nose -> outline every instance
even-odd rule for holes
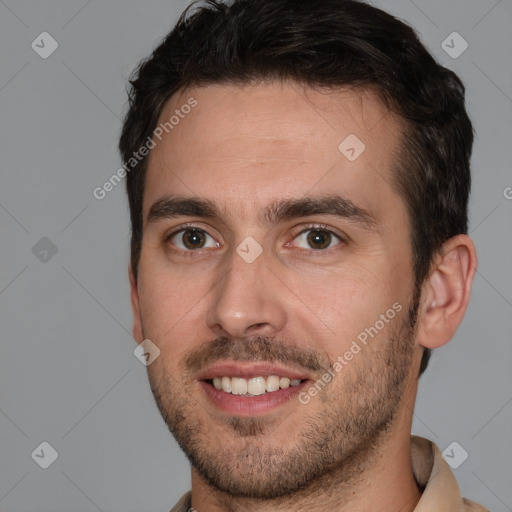
[[[212,302],[208,309],[206,321],[209,328],[218,336],[223,336],[233,338],[241,338],[260,335],[271,336],[282,330],[286,323],[286,311],[284,302],[283,286],[270,269],[264,252],[254,261],[250,263],[246,262],[237,252],[233,251],[228,257],[227,265],[223,269],[224,274],[218,285],[214,287],[211,298]]]

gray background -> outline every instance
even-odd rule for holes
[[[130,1],[67,0],[37,1],[0,0],[0,164],[1,168],[0,217],[1,234],[0,297],[1,346],[0,371],[0,511],[167,511],[189,486],[189,467],[161,420],[147,382],[145,367],[134,357],[127,273],[129,241],[128,211],[122,183],[99,202],[91,193],[120,167],[116,146],[126,104],[125,84],[130,71],[170,29],[187,2],[174,0]],[[437,59],[458,72],[467,85],[467,103],[477,134],[473,160],[473,192],[470,211],[471,230],[479,255],[479,268],[468,313],[454,340],[434,353],[428,372],[421,379],[413,432],[433,439],[442,450],[456,440],[470,455],[455,472],[464,494],[497,512],[512,511],[512,371],[512,321],[512,216],[510,150],[512,119],[512,2],[508,0],[434,0],[430,1],[388,0],[373,2],[413,24]],[[47,469],[40,468],[30,454],[45,440],[58,452],[58,459]],[[60,47],[44,60],[30,46],[41,32],[48,31]],[[470,44],[467,50],[455,60],[440,45],[455,30]],[[43,237],[50,239],[58,252],[43,252],[48,243]]]

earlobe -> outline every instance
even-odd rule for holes
[[[471,288],[477,265],[477,257],[473,241],[466,235],[457,235],[444,243],[433,263],[431,272],[423,285],[422,296],[418,321],[417,342],[423,347],[432,349],[440,347],[449,341],[462,321],[470,298]]]
[[[130,286],[130,292],[131,304],[133,316],[133,328],[132,332],[134,338],[137,343],[141,343],[144,338],[142,330],[142,325],[140,308],[137,277],[136,279],[131,264],[128,270],[129,274]]]

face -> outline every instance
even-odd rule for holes
[[[200,477],[213,487],[239,496],[269,498],[288,494],[335,471],[348,481],[368,458],[368,453],[396,423],[410,385],[416,378],[420,355],[413,339],[413,276],[409,221],[404,203],[392,186],[392,172],[400,136],[400,125],[373,92],[340,90],[332,92],[304,89],[295,84],[270,83],[251,86],[219,85],[190,89],[170,98],[159,120],[164,123],[180,110],[180,119],[156,144],[149,156],[143,204],[143,240],[137,280],[132,285],[136,340],[150,339],[160,350],[160,355],[148,368],[150,384],[163,417]]]

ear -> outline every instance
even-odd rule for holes
[[[130,284],[130,292],[131,302],[133,317],[133,336],[136,342],[140,344],[144,339],[142,329],[142,325],[140,309],[138,287],[137,278],[135,277],[131,264],[128,270],[129,274]]]
[[[477,262],[476,250],[473,241],[466,235],[458,235],[445,242],[434,260],[431,271],[422,288],[422,297],[418,320],[417,342],[423,347],[431,349],[437,348],[445,344],[453,337],[465,314],[469,301],[473,279],[476,272]]]

